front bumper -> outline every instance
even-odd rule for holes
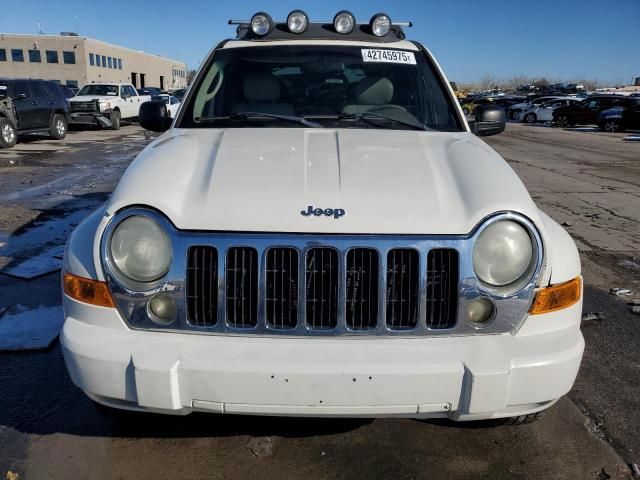
[[[75,112],[69,114],[69,123],[75,125],[97,125],[102,127],[107,128],[111,126],[110,116],[110,112]]]
[[[72,380],[94,400],[118,408],[184,414],[197,410],[224,413],[306,416],[357,416],[447,417],[457,420],[473,420],[519,415],[544,409],[570,390],[577,374],[584,347],[584,341],[579,329],[581,302],[564,310],[529,318],[518,334],[417,338],[372,338],[352,337],[308,338],[189,334],[130,330],[124,323],[115,309],[91,306],[64,296],[66,318],[61,338],[65,361]]]

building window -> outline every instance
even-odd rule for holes
[[[93,53],[89,53],[89,61],[91,66],[94,66],[95,64],[94,54]]]
[[[58,52],[56,51],[52,51],[46,50],[46,55],[47,63],[55,63],[55,64],[59,63],[58,58]]]
[[[113,68],[112,59],[112,57],[109,57],[107,58],[108,62],[108,68]]]
[[[67,51],[63,51],[63,58],[64,64],[75,64],[76,62],[75,56],[75,52]]]
[[[40,50],[28,50],[28,54],[30,63],[41,63],[41,54]]]
[[[78,81],[74,80],[67,80],[66,83],[67,86],[70,87],[74,88],[78,88]]]
[[[24,58],[23,51],[22,49],[13,49],[11,50],[12,60],[14,62],[24,62]]]
[[[103,55],[101,56],[102,60],[102,66],[106,68],[107,65],[106,56]]]
[[[99,67],[101,66],[101,59],[100,55],[96,55],[95,58],[96,56],[96,66]]]
[[[122,70],[122,60],[120,59],[118,59],[118,69],[121,70]]]
[[[6,61],[7,57],[6,56],[6,50],[4,49],[0,49],[0,61]]]

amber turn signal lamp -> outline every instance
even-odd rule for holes
[[[107,307],[115,307],[114,303],[106,283],[73,275],[67,272],[63,272],[63,287],[65,294],[76,300],[93,305]]]
[[[534,315],[552,312],[571,306],[580,300],[581,296],[581,277],[576,278],[566,283],[545,288],[537,292],[536,296],[529,313]]]

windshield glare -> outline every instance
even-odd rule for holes
[[[191,99],[179,126],[183,128],[203,127],[242,127],[305,126],[272,118],[258,121],[253,117],[240,119],[237,114],[247,112],[302,117],[313,120],[326,127],[412,129],[411,124],[442,131],[461,131],[462,127],[449,94],[434,69],[420,51],[410,52],[415,58],[415,64],[386,61],[364,61],[362,47],[307,46],[242,47],[218,50],[198,84],[194,86],[195,93]],[[366,115],[367,122],[354,122],[354,117],[369,112],[378,116]],[[389,58],[411,58],[397,55]],[[383,117],[388,117],[397,121],[389,121]]]
[[[114,85],[88,85],[83,87],[78,94],[78,96],[88,95],[109,96],[116,96],[118,92],[118,87]]]

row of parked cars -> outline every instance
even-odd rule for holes
[[[0,148],[11,148],[17,143],[19,135],[35,133],[48,135],[56,140],[65,138],[70,125],[90,125],[119,130],[122,120],[133,120],[138,117],[141,104],[147,101],[154,101],[166,104],[166,114],[174,118],[186,89],[176,91],[171,95],[156,88],[136,89],[131,84],[119,83],[88,84],[78,91],[73,91],[67,87],[49,81],[28,79],[0,79]]]
[[[492,104],[500,106],[505,110],[507,118],[528,123],[548,123],[561,127],[573,127],[579,125],[598,125],[603,131],[612,132],[640,129],[640,95],[633,94],[628,96],[609,94],[597,94],[588,96],[544,96],[528,99],[520,97],[480,98],[469,101],[462,100],[461,105],[466,116],[472,114],[478,105]]]

